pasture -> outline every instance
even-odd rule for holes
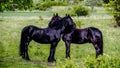
[[[98,28],[102,31],[103,35],[104,47],[104,54],[97,59],[95,59],[95,50],[92,44],[87,43],[85,44],[72,44],[71,47],[71,59],[66,59],[65,56],[65,45],[63,41],[61,40],[58,45],[56,49],[55,57],[57,62],[55,63],[49,63],[48,64],[47,59],[49,55],[49,51],[50,47],[49,44],[40,44],[33,41],[30,43],[29,48],[29,55],[31,59],[31,61],[26,61],[22,59],[19,55],[19,50],[20,36],[22,28],[28,25],[33,25],[43,28],[47,27],[49,22],[52,17],[53,13],[58,12],[59,14],[60,16],[64,16],[64,13],[59,12],[58,11],[62,9],[58,9],[55,11],[51,10],[47,11],[29,12],[7,12],[0,13],[0,68],[119,68],[120,66],[120,53],[119,55],[120,49],[120,30],[119,26],[118,28],[113,27],[114,20],[112,17],[112,15],[106,14],[105,9],[103,8],[96,8],[96,13],[93,13],[92,15],[85,17],[72,17],[76,24],[77,24],[77,28],[84,28],[92,26]],[[55,8],[57,7],[52,7]]]

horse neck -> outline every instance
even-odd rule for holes
[[[55,29],[58,33],[62,34],[64,32],[65,28],[63,25],[61,28],[57,29]]]

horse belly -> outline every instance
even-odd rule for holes
[[[76,38],[72,38],[71,43],[82,44],[89,42],[88,41],[84,39]]]
[[[41,39],[39,40],[33,39],[34,41],[40,43],[45,44],[49,44],[50,43],[49,40]]]
[[[49,38],[47,37],[43,37],[45,36],[41,37],[33,37],[33,40],[36,42],[44,44],[49,44],[50,42]]]

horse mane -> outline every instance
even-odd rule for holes
[[[49,24],[49,27],[53,28],[58,29],[62,28],[66,23],[65,22],[66,17],[62,18],[61,20],[57,20],[52,23]]]
[[[57,12],[56,14],[53,14],[53,17],[52,17],[50,22],[48,23],[48,27],[53,23],[56,21],[61,20],[63,18],[59,16]]]
[[[62,18],[59,20],[57,20],[49,24],[50,29],[51,28],[58,29],[56,30],[61,29],[65,27],[66,27],[66,25],[68,25],[67,28],[65,28],[66,33],[67,32],[71,31],[72,28],[73,30],[76,26],[76,25],[73,21],[73,19],[69,16],[71,15],[66,15],[66,16]]]

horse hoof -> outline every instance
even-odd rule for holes
[[[71,59],[71,57],[70,56],[66,56],[67,59]]]
[[[72,59],[70,57],[66,57],[66,59]]]
[[[48,62],[56,62],[56,60],[54,59],[48,59]]]
[[[28,61],[30,61],[30,59],[25,59]]]
[[[23,58],[27,61],[30,61],[30,59],[28,58]]]

